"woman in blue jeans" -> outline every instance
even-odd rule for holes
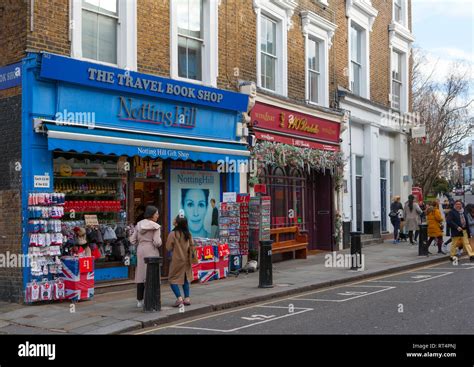
[[[171,264],[168,278],[172,290],[176,297],[176,301],[173,307],[178,307],[182,305],[190,305],[190,283],[193,279],[192,266],[192,250],[193,242],[191,234],[188,227],[188,221],[184,215],[176,217],[175,222],[175,227],[171,233],[168,236],[166,244],[166,248],[168,251],[172,251]],[[179,286],[182,286],[184,293],[184,300],[181,294]]]
[[[403,207],[401,203],[400,202],[400,196],[395,196],[391,205],[390,210],[390,214],[389,214],[391,222],[394,228],[394,238],[393,242],[394,244],[399,242],[399,234],[401,219],[400,211],[403,211]]]

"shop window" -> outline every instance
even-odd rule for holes
[[[92,250],[98,249],[101,257],[96,259],[96,263],[115,261],[123,261],[128,249],[123,243],[115,246],[117,238],[116,230],[118,226],[125,230],[127,222],[127,180],[130,163],[126,157],[66,153],[67,152],[55,152],[53,161],[54,173],[54,192],[65,194],[64,215],[62,222],[66,231],[71,232],[76,228],[83,228],[87,230],[87,243],[79,244],[83,247],[87,246]],[[101,236],[89,235],[94,230],[101,230]],[[65,246],[65,254],[69,253],[74,244],[70,243],[71,247]]]
[[[134,178],[144,178],[163,179],[163,160],[159,159],[142,158],[135,155],[133,164],[134,170]]]

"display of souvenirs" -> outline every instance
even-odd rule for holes
[[[64,211],[68,213],[75,212],[75,213],[94,212],[102,213],[107,212],[113,212],[117,213],[121,211],[122,208],[120,200],[108,200],[104,201],[100,200],[93,201],[66,201],[64,205]]]
[[[196,250],[197,256],[199,260],[199,264],[193,264],[193,276],[194,280],[199,280],[199,282],[204,283],[208,281],[221,279],[227,277],[229,270],[229,261],[230,249],[227,243],[222,243],[216,239],[200,238],[198,237],[193,239]]]
[[[163,175],[163,161],[160,159],[149,159],[138,157],[134,157],[135,177],[138,178],[155,178],[162,179]]]
[[[25,302],[28,303],[51,301],[53,300],[58,301],[65,299],[65,285],[63,279],[59,278],[53,281],[49,281],[48,279],[44,279],[38,283],[35,279],[31,282],[27,283],[25,291]]]
[[[260,241],[270,240],[271,214],[271,200],[269,196],[258,196],[256,197],[251,197],[249,207],[249,228],[250,236],[249,247],[253,250],[258,250]]]
[[[62,275],[65,287],[65,298],[74,301],[86,300],[91,299],[94,295],[94,259],[91,257],[83,257],[65,256],[61,259],[62,263]]]
[[[53,299],[48,295],[44,295],[52,289],[51,285],[43,284],[46,281],[51,281],[51,277],[57,276],[61,271],[59,256],[61,256],[61,247],[64,242],[61,219],[64,213],[64,195],[57,193],[29,193],[28,198],[28,206],[27,211],[29,220],[27,226],[29,246],[28,255],[31,276],[41,278],[47,277],[42,283],[38,282],[34,283],[39,287],[40,296],[33,301],[41,301]],[[36,292],[36,287],[28,289]]]
[[[239,226],[240,234],[240,238],[239,243],[240,247],[240,255],[248,255],[249,243],[249,210],[250,194],[237,194],[237,200],[240,204],[240,228]],[[238,256],[238,253],[234,251],[233,254]]]
[[[240,203],[229,202],[225,202],[219,204],[219,238],[221,242],[233,247],[239,246],[240,238]]]
[[[99,196],[101,195],[106,196],[117,195],[117,190],[116,183],[113,182],[105,183],[98,181],[78,180],[78,182],[72,182],[69,180],[58,180],[58,182],[55,182],[54,189],[57,193],[61,193],[61,195],[67,196],[74,195],[80,195]]]

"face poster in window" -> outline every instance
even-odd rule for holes
[[[221,190],[220,183],[220,176],[218,172],[195,170],[176,170],[172,169],[170,172],[170,211],[171,213],[170,226],[171,231],[173,219],[179,214],[181,208],[188,221],[189,229],[193,237],[199,237],[210,238],[211,234],[212,208],[211,203],[211,199],[215,199],[217,207],[220,200],[220,194]]]

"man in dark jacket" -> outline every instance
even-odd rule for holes
[[[447,223],[451,230],[452,243],[451,246],[451,260],[453,260],[456,254],[456,249],[464,247],[465,251],[468,253],[471,262],[474,262],[474,252],[469,243],[470,234],[467,216],[463,208],[462,202],[459,200],[457,200],[454,205],[454,209],[450,211],[447,219]]]
[[[217,238],[219,237],[218,222],[218,210],[216,206],[216,201],[213,197],[210,201],[212,208],[211,229],[211,238]]]

